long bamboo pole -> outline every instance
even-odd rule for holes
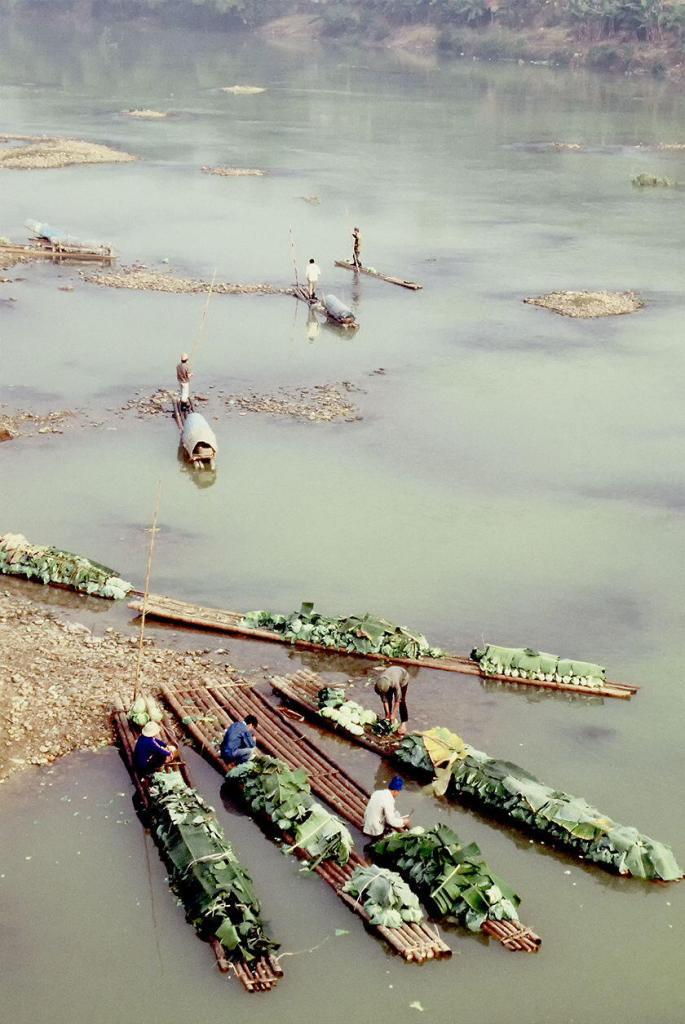
[[[299,279],[298,275],[296,255],[294,239],[292,227],[290,227],[289,230],[290,246],[294,269],[296,287],[299,291]]]
[[[150,540],[146,570],[145,585],[142,606],[138,650],[133,697],[134,702],[138,697],[140,690],[140,677],[142,662],[145,625],[152,563],[154,550],[161,495],[161,481],[158,481],[156,500],[150,535]]]
[[[217,268],[215,268],[206,301],[202,313],[197,333],[191,349],[190,357],[189,361],[192,365],[193,360],[203,334],[208,312],[210,301],[213,293],[217,272]]]

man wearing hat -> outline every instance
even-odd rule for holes
[[[403,788],[404,784],[402,778],[395,775],[389,782],[386,788],[374,791],[369,800],[365,811],[363,831],[366,836],[377,838],[388,832],[407,829],[411,824],[410,817],[400,815],[395,806],[396,797]]]
[[[133,755],[134,770],[141,776],[149,775],[159,770],[175,755],[175,748],[166,744],[159,739],[161,728],[157,722],[149,721],[143,726],[142,731],[136,742]]]
[[[408,720],[408,712],[406,700],[406,695],[410,679],[408,671],[400,666],[392,666],[387,668],[379,667],[374,668],[373,672],[380,673],[374,684],[374,689],[381,699],[386,721],[391,722],[396,721],[399,712],[400,723],[396,733],[397,736],[404,736],[406,732],[406,724]]]
[[[179,363],[176,368],[176,374],[180,389],[180,402],[182,411],[189,411],[189,386],[192,375],[188,361],[189,357],[187,353],[183,353]]]

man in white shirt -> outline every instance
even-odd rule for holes
[[[385,789],[376,790],[370,797],[365,812],[363,831],[366,836],[379,837],[389,831],[407,829],[411,823],[409,816],[401,816],[395,806],[396,795],[403,789],[404,784],[402,779],[398,776],[394,776],[390,781]]]
[[[306,270],[306,278],[308,286],[308,292],[310,300],[314,300],[316,297],[316,286],[321,274],[321,270],[314,258],[310,258]]]

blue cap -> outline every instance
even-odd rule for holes
[[[402,778],[398,776],[394,776],[388,784],[388,788],[392,790],[401,791],[404,787],[404,782]]]

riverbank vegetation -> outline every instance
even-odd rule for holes
[[[49,5],[51,11],[80,18],[145,18],[166,23],[182,23],[214,29],[258,28],[276,19],[307,18],[307,39],[313,36],[369,45],[438,50],[445,54],[491,60],[525,60],[635,73],[680,74],[685,64],[685,0],[270,0],[269,4],[259,0],[6,0],[9,11],[44,12]]]

